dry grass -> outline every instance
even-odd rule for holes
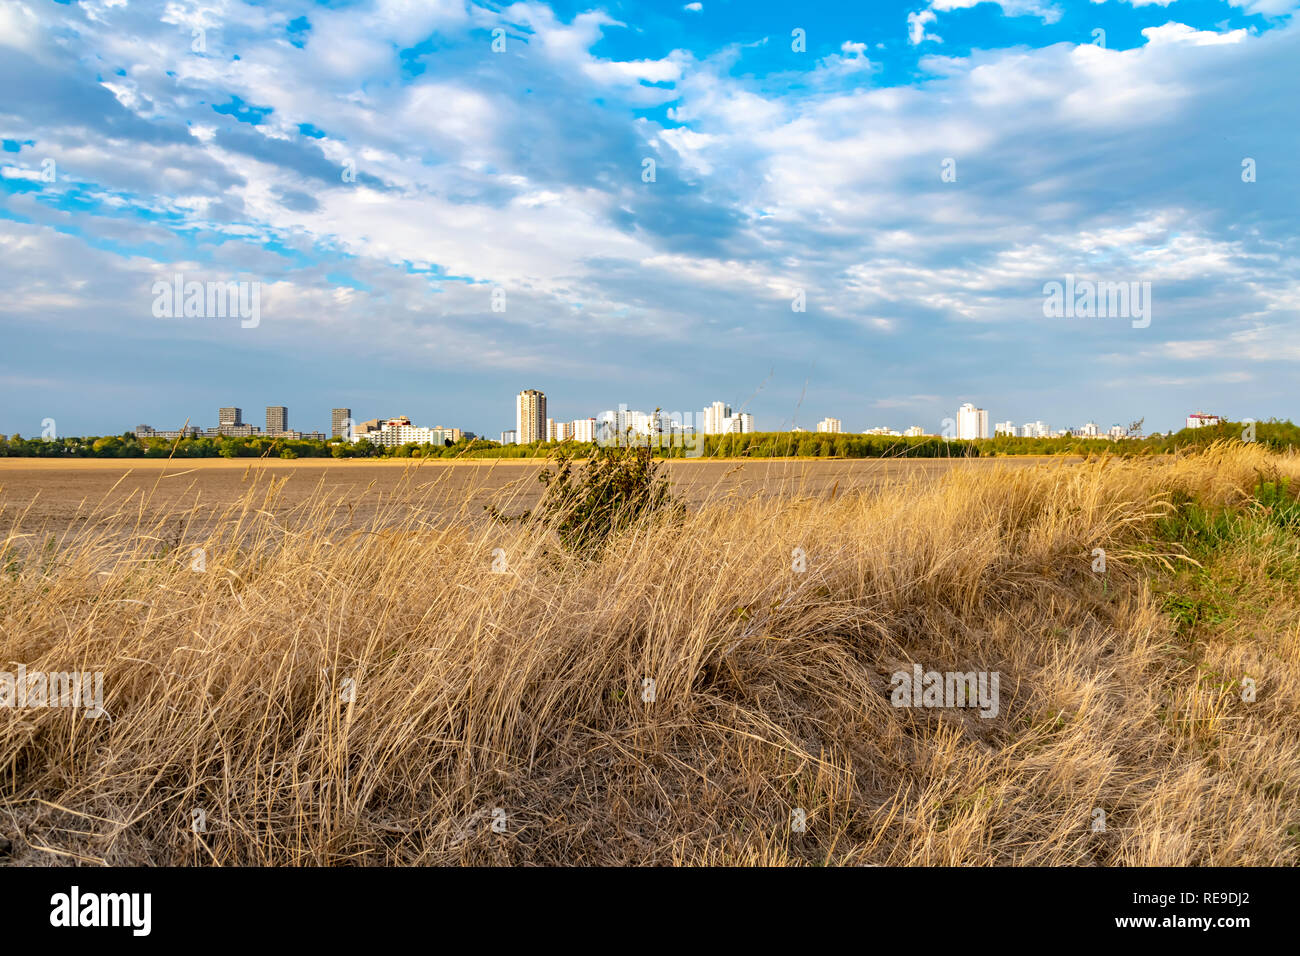
[[[365,532],[341,531],[325,518],[337,505],[322,495],[289,508],[277,505],[277,479],[263,477],[197,541],[179,516],[145,526],[129,513],[96,514],[51,545],[15,537],[0,550],[0,669],[104,671],[109,720],[58,709],[0,710],[0,826],[16,863],[292,864],[1296,864],[1300,818],[1300,637],[1294,589],[1265,573],[1296,540],[1280,529],[1222,553],[1223,571],[1254,581],[1260,594],[1227,623],[1178,627],[1160,595],[1191,568],[1157,528],[1172,496],[1240,511],[1265,467],[1300,478],[1300,459],[1237,446],[1171,462],[1090,462],[1071,469],[955,471],[941,482],[898,482],[865,494],[721,501],[692,511],[681,524],[646,524],[618,540],[599,560],[581,561],[558,547],[554,534],[474,520],[422,522],[420,501],[388,501]],[[891,707],[890,674],[917,663],[936,671],[999,671],[1000,713]],[[1241,700],[1241,676],[1258,680],[1257,700]],[[1091,572],[1095,547],[1107,549],[1107,574]],[[206,549],[206,572],[190,570],[193,546]],[[193,809],[206,810],[207,833],[190,831]],[[807,833],[791,832],[793,809],[807,812]],[[1106,831],[1092,832],[1093,808],[1106,811]],[[794,548],[807,551],[806,572],[792,570]],[[654,678],[655,701],[642,702],[642,679]],[[345,678],[355,681],[355,702],[339,700]],[[493,808],[505,810],[505,833],[492,830]],[[495,548],[504,552],[505,574],[492,571]]]

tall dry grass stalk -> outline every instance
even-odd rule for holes
[[[212,522],[182,514],[145,526],[142,503],[89,506],[80,530],[47,543],[16,521],[0,558],[0,669],[104,672],[108,720],[61,709],[0,710],[0,821],[18,863],[209,864],[1294,864],[1300,787],[1300,642],[1295,622],[1215,652],[1223,666],[1260,674],[1259,699],[1245,704],[1231,688],[1206,689],[1153,599],[1148,579],[1179,559],[1150,533],[1174,492],[1229,506],[1245,499],[1263,467],[1300,477],[1300,461],[1238,446],[1168,462],[1099,460],[1072,467],[953,472],[940,482],[906,482],[814,501],[797,494],[715,503],[623,535],[595,561],[572,557],[550,531],[477,519],[427,521],[428,498],[393,496],[363,530],[349,529],[324,488],[302,507],[279,507],[276,482],[252,472],[246,495]],[[889,676],[917,662],[930,671],[999,671],[1002,697],[995,719],[967,710],[892,707]],[[1090,568],[1096,547],[1108,552],[1104,577]],[[791,832],[794,809],[806,812],[807,832]],[[206,832],[192,832],[193,810],[206,812]],[[206,570],[192,571],[192,548],[203,548]],[[1106,811],[1106,831],[1092,831],[1095,808]]]

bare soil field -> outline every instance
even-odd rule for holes
[[[0,534],[9,534],[20,523],[24,533],[58,534],[99,517],[135,508],[146,526],[163,516],[190,512],[202,523],[242,497],[256,477],[277,479],[277,493],[269,510],[290,509],[321,493],[334,504],[336,523],[347,528],[368,524],[383,505],[397,502],[428,517],[479,517],[490,502],[511,513],[530,509],[544,491],[537,477],[545,464],[538,460],[484,460],[459,462],[207,459],[174,461],[148,459],[55,461],[42,459],[0,459]],[[1039,465],[1061,467],[1078,460],[1030,457],[993,459],[701,460],[667,462],[675,492],[691,505],[719,499],[779,495],[818,497],[892,484],[933,480],[960,468],[980,473]]]

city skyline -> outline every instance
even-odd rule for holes
[[[949,406],[929,401],[925,407],[934,409],[932,416],[922,421],[919,415],[900,414],[896,408],[875,409],[875,404],[858,404],[864,411],[852,414],[842,411],[847,402],[834,406],[826,404],[827,411],[817,414],[806,411],[808,405],[778,420],[756,414],[748,407],[736,409],[754,417],[754,431],[816,430],[820,419],[839,418],[846,432],[864,432],[880,428],[902,431],[918,424],[936,434],[942,433],[944,419],[954,419],[967,397],[963,395]],[[1186,426],[1188,416],[1212,406],[1217,409],[1215,417],[1232,420],[1288,418],[1292,415],[1268,410],[1249,410],[1234,414],[1222,410],[1223,406],[1195,398],[1187,406],[1172,411],[1165,424],[1159,424],[1136,408],[1120,409],[1116,415],[1082,414],[1072,409],[1052,416],[1033,411],[1008,416],[1019,428],[1026,423],[1052,423],[1053,430],[1077,428],[1092,422],[1103,430],[1144,418],[1146,433],[1176,431]],[[0,434],[22,434],[27,437],[40,434],[46,417],[56,422],[59,435],[112,435],[131,430],[142,422],[161,432],[179,430],[188,417],[191,427],[206,427],[204,414],[178,416],[165,412],[159,415],[128,415],[99,429],[79,429],[66,423],[87,420],[82,415],[47,415],[23,428],[21,422],[0,422]],[[415,421],[456,421],[456,427],[486,437],[517,428],[514,421],[517,409],[475,422],[457,412],[455,401],[433,408],[428,400],[407,402],[379,398],[369,407],[391,410],[363,417],[369,419],[408,415]],[[541,388],[549,403],[545,418],[569,422],[593,416],[606,409],[621,406],[652,412],[657,403],[610,402],[598,400],[589,406],[561,395],[557,406],[554,393]],[[275,405],[247,404],[239,408],[286,408],[301,425],[296,432],[336,434],[334,411],[341,410],[327,401],[324,406],[294,413],[292,409],[306,406],[292,401]],[[999,417],[1007,415],[1005,402],[981,400],[978,406]],[[705,405],[686,402],[683,406],[697,416]],[[508,414],[511,419],[511,429],[502,428]],[[860,420],[867,423],[860,430],[852,426]],[[989,418],[988,435],[993,434],[993,418]],[[487,403],[477,400],[469,404],[474,407]],[[364,420],[359,414],[350,416],[356,421]],[[657,406],[667,411],[662,399]],[[170,404],[163,400],[159,406],[165,408]]]
[[[0,429],[32,435],[48,417],[66,433],[114,433],[125,420],[175,427],[174,408],[205,409],[235,393],[317,410],[345,401],[496,433],[504,427],[498,396],[531,379],[558,397],[551,417],[573,418],[619,394],[633,408],[692,393],[703,380],[770,429],[813,426],[824,417],[895,425],[938,422],[973,395],[1001,419],[1018,411],[1051,422],[1075,421],[1081,407],[1104,424],[1143,416],[1151,430],[1175,430],[1189,410],[1205,405],[1230,418],[1300,417],[1291,383],[1300,345],[1295,124],[1274,120],[1300,97],[1300,30],[1283,0],[1177,0],[1171,3],[879,3],[856,9],[714,2],[662,9],[437,3],[410,11],[391,0],[335,5],[224,3],[219,13],[176,5],[162,18],[140,5],[13,2],[0,6],[0,72],[11,95],[0,107],[0,278],[8,292],[0,314]],[[328,430],[318,411],[304,427]]]
[[[266,431],[242,421],[243,406],[218,407],[217,426],[205,428],[191,420],[184,426],[185,433],[311,437],[346,437],[349,426],[355,435],[373,435],[389,427],[405,429],[424,440],[430,432],[483,437],[499,434],[502,444],[563,440],[594,441],[604,432],[647,431],[656,410],[632,409],[626,404],[566,420],[549,415],[549,397],[543,390],[525,389],[515,396],[515,427],[494,432],[456,426],[419,426],[404,414],[382,414],[363,421],[353,417],[351,407],[332,407],[330,431],[287,429],[289,406],[266,406]],[[990,426],[989,410],[967,402],[957,408],[953,417],[942,418],[939,428],[931,431],[914,422],[905,427],[888,424],[845,428],[841,419],[829,415],[816,423],[814,432],[914,437],[938,435],[967,441],[1009,435],[1013,437],[1125,437],[1139,420],[1105,426],[1094,417],[1052,428],[1042,418],[1018,424],[1013,418]],[[711,434],[809,430],[799,424],[783,428],[758,428],[752,414],[715,400],[699,410],[672,411],[656,405],[663,428]],[[1166,432],[1218,423],[1226,416],[1196,411],[1187,413],[1181,425]],[[183,429],[137,424],[134,433],[175,438]],[[526,439],[519,439],[525,414],[534,418]],[[57,423],[46,422],[45,431],[57,430]],[[402,443],[390,438],[385,443]]]

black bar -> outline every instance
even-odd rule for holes
[[[61,867],[0,870],[6,944],[30,940],[119,940],[127,944],[203,942],[204,946],[278,943],[341,946],[404,939],[407,933],[426,929],[451,946],[450,927],[477,928],[494,946],[510,936],[535,945],[546,938],[580,938],[619,949],[640,939],[666,944],[692,925],[708,934],[763,941],[787,934],[859,934],[863,946],[964,940],[982,948],[994,943],[1134,938],[1183,942],[1193,936],[1231,946],[1260,928],[1275,936],[1288,930],[1291,915],[1283,910],[1294,871],[1275,869],[1030,869],[1016,868],[902,869],[876,868],[760,870],[650,869],[118,869]],[[125,916],[120,927],[52,926],[58,893],[70,897],[74,885],[82,903],[92,894],[149,893],[149,933],[138,937]],[[1155,920],[1151,925],[1119,925],[1133,918]]]

